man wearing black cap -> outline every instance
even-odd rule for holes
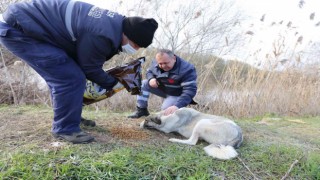
[[[14,54],[22,59],[44,78],[49,87],[51,93],[54,115],[52,127],[52,133],[54,137],[66,140],[73,143],[87,143],[93,141],[94,138],[81,130],[80,125],[83,95],[87,79],[95,83],[108,90],[121,86],[116,79],[105,72],[102,68],[105,61],[122,51],[130,54],[134,53],[141,47],[145,48],[151,44],[158,25],[154,19],[147,19],[140,17],[126,17],[117,13],[97,7],[87,3],[70,0],[33,0],[35,1],[18,3],[9,6],[0,19],[0,40],[1,44]]]

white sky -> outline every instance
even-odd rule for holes
[[[254,58],[252,57],[251,61],[255,61],[258,59],[263,59],[264,55],[272,53],[274,43],[280,35],[284,36],[286,38],[285,45],[299,53],[306,63],[317,61],[317,55],[310,54],[308,48],[315,42],[320,42],[320,26],[316,26],[314,25],[320,22],[320,0],[305,0],[305,2],[301,8],[299,8],[299,0],[238,0],[237,2],[243,13],[249,16],[247,21],[249,29],[255,32],[250,45],[249,48],[261,48],[260,54],[259,54]],[[278,60],[284,59],[295,58],[297,55],[288,55],[282,57]],[[301,43],[295,43],[300,36],[304,38]],[[314,19],[312,21],[310,18],[311,13],[315,13]],[[265,14],[264,22],[260,21],[261,17]],[[292,24],[290,28],[286,27],[290,21]],[[271,26],[273,22],[277,23],[275,25]],[[279,23],[283,21],[281,25]]]
[[[261,14],[261,15],[266,13],[270,15],[273,19],[277,18],[301,20],[301,16],[307,15],[311,12],[319,11],[320,9],[320,1],[318,0],[305,0],[306,3],[304,4],[302,8],[299,8],[298,3],[299,5],[299,0],[237,0],[237,3],[246,10],[248,14],[257,15]],[[307,12],[307,14],[304,13]]]
[[[320,21],[320,0],[304,0],[305,2],[302,8],[299,8],[298,5],[300,0],[236,0],[236,2],[242,12],[250,17],[249,20],[252,22],[250,23],[259,21],[263,14],[266,14],[264,24],[275,22],[280,22],[281,20],[285,21],[282,23],[287,24],[290,20],[293,24],[293,26],[297,27],[301,33],[305,33],[305,36],[311,36],[312,38],[320,41],[320,32],[319,28],[314,28],[315,24]],[[115,10],[121,13],[125,13],[130,7],[133,9],[137,9],[142,0],[121,0],[123,1],[115,0],[82,0],[88,2],[93,3],[107,9]],[[172,8],[177,8],[175,2],[180,4],[181,0],[172,0]],[[315,12],[315,18],[312,22],[309,18],[310,14]],[[123,4],[119,7],[120,2]]]
[[[279,23],[282,19],[286,24],[290,21],[298,28],[303,32],[312,32],[312,36],[320,41],[320,33],[319,29],[314,28],[316,23],[320,21],[320,0],[305,0],[305,3],[301,9],[298,5],[300,0],[240,0],[236,1],[242,9],[243,7],[243,12],[251,16],[255,20],[259,20],[263,14],[266,14],[265,19],[265,23],[270,23],[274,21]],[[310,20],[309,18],[311,13],[315,12],[315,20]],[[314,33],[317,31],[319,33]]]

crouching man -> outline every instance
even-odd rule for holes
[[[147,71],[146,76],[147,79],[142,81],[142,94],[137,96],[137,111],[133,114],[127,117],[130,118],[138,118],[149,115],[148,108],[148,100],[151,93],[164,98],[161,108],[161,110],[164,110],[164,114],[167,115],[174,113],[178,109],[186,106],[194,102],[192,98],[196,95],[197,89],[197,76],[195,68],[193,65],[174,54],[172,51],[165,49],[160,49],[156,54],[156,58],[151,64],[151,65]]]

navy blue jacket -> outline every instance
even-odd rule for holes
[[[180,96],[175,104],[179,108],[187,106],[191,102],[197,91],[197,75],[195,67],[193,65],[177,56],[176,57],[176,62],[174,66],[170,71],[166,72],[160,69],[155,59],[153,60],[151,65],[146,74],[148,81],[153,78],[156,78],[159,84],[159,88],[163,90],[167,94],[171,96]]]
[[[122,23],[124,16],[111,11],[99,8],[87,3],[81,2],[71,2],[72,6],[68,6],[69,0],[35,0],[31,3],[19,3],[9,6],[6,15],[14,18],[17,23],[22,29],[24,33],[36,39],[47,42],[53,45],[65,50],[68,55],[74,59],[81,68],[88,79],[98,84],[104,88],[109,88],[117,82],[113,77],[109,75],[102,69],[104,62],[119,52],[121,48],[122,34]],[[66,15],[67,6],[69,9],[69,19]],[[71,27],[68,32],[68,26]]]

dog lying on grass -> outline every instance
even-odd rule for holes
[[[178,139],[174,138],[169,139],[169,141],[173,142],[186,144],[191,145],[196,145],[197,141],[201,139],[211,144],[203,149],[208,155],[218,159],[227,160],[236,157],[238,154],[234,148],[239,148],[243,140],[242,130],[236,123],[231,120],[224,117],[218,116],[202,113],[191,108],[181,108],[172,114],[167,116],[162,115],[162,111],[153,115],[148,116],[144,121],[140,123],[140,128],[153,128],[166,133],[176,132],[189,139],[185,140]]]

